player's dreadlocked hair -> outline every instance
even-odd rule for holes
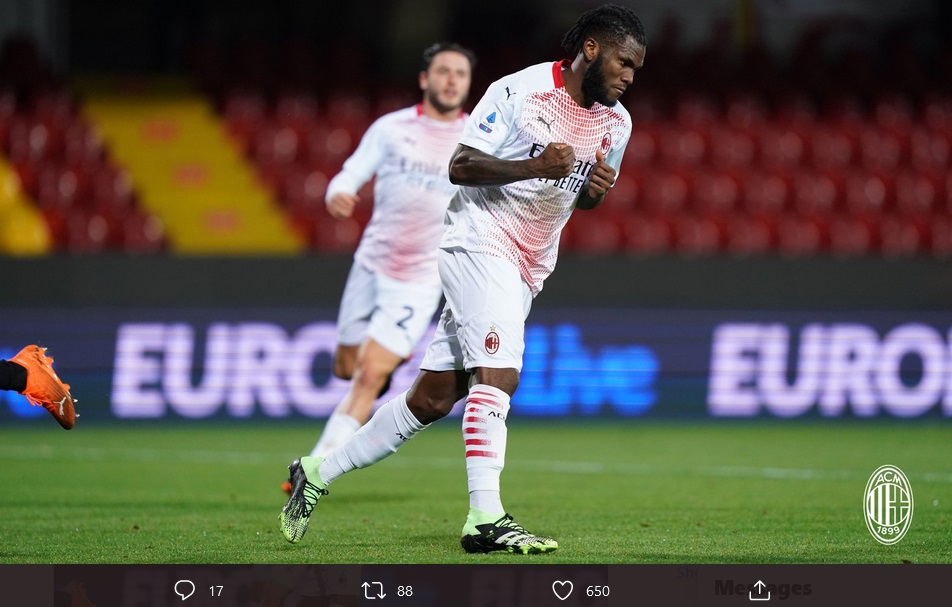
[[[477,60],[474,52],[454,42],[444,42],[436,43],[426,48],[423,52],[422,56],[421,71],[427,72],[435,56],[440,53],[446,51],[451,51],[459,53],[463,55],[468,59],[471,70],[475,68]]]
[[[592,37],[604,44],[621,44],[629,36],[633,37],[636,42],[643,47],[647,47],[647,40],[643,25],[638,17],[631,9],[611,4],[607,4],[588,11],[581,15],[574,26],[563,36],[562,43],[563,48],[573,57],[577,56],[581,51],[582,45],[587,38]]]

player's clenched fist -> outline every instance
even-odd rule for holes
[[[351,217],[359,200],[359,196],[343,193],[336,193],[328,200],[326,205],[330,215],[336,219],[343,219]]]
[[[596,198],[603,196],[613,184],[617,173],[613,167],[604,161],[604,155],[600,150],[596,150],[596,162],[589,174],[589,196]]]
[[[549,143],[539,156],[532,159],[534,172],[538,178],[551,179],[563,178],[571,175],[575,162],[574,150],[568,144],[562,143]]]

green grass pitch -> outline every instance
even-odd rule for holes
[[[952,563],[952,425],[945,423],[786,422],[760,423],[531,422],[511,421],[506,468],[502,478],[504,505],[529,530],[557,537],[562,548],[553,554],[526,557],[506,554],[466,555],[457,540],[468,507],[459,420],[448,419],[427,430],[387,460],[339,479],[317,508],[308,533],[297,546],[284,542],[276,522],[285,500],[280,488],[289,460],[310,450],[321,423],[188,425],[82,426],[65,433],[53,424],[0,428],[0,563],[346,563],[350,564],[526,562],[556,564],[718,563]],[[877,544],[866,529],[862,506],[868,476],[883,463],[899,466],[910,479],[915,501],[913,524],[903,540],[892,547]]]

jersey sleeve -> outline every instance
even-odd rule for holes
[[[368,128],[355,151],[344,163],[341,171],[328,184],[325,200],[329,201],[334,194],[341,193],[354,194],[371,179],[381,165],[386,153],[385,130],[384,122],[379,119]]]
[[[615,169],[616,173],[621,173],[620,169],[627,145],[630,138],[630,127],[628,133],[617,145],[611,147],[605,159],[605,162]]]
[[[492,83],[474,108],[464,127],[460,143],[494,156],[516,128],[514,124],[516,113],[516,98],[511,91],[512,85],[507,78]]]

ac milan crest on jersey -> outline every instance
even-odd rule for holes
[[[606,132],[603,137],[600,145],[600,149],[603,154],[607,154],[611,148],[612,144],[612,138],[610,132]]]
[[[489,331],[485,338],[484,344],[486,352],[491,355],[495,354],[498,350],[500,345],[500,339],[498,335],[495,331],[495,327],[491,326]]]

